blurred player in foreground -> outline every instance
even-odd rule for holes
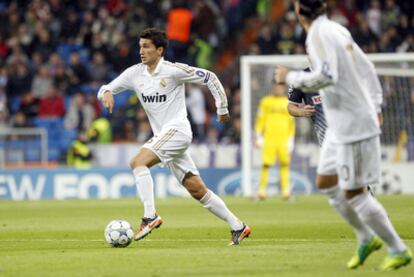
[[[269,169],[278,159],[281,193],[283,199],[288,200],[291,192],[290,187],[290,158],[294,143],[295,127],[295,122],[293,117],[289,115],[287,108],[288,100],[285,93],[285,86],[273,83],[272,94],[264,97],[260,102],[256,118],[255,132],[256,130],[255,144],[258,148],[262,147],[262,166],[260,176],[258,199],[262,200],[266,199],[266,195],[268,183]]]
[[[168,62],[163,59],[168,43],[165,32],[154,28],[143,30],[140,36],[139,43],[139,50],[142,62],[128,68],[110,83],[101,87],[97,96],[111,113],[114,106],[114,94],[127,90],[135,91],[148,117],[154,136],[144,144],[137,154],[130,162],[130,166],[133,172],[140,198],[144,205],[144,216],[140,227],[134,235],[134,240],[140,240],[149,234],[154,228],[158,228],[163,222],[162,218],[156,214],[154,199],[154,189],[153,181],[149,168],[158,164],[167,166],[177,179],[188,191],[193,197],[201,202],[205,208],[229,224],[231,229],[231,245],[237,245],[252,232],[249,227],[241,222],[227,207],[221,198],[207,188],[200,176],[188,150],[192,140],[192,134],[185,103],[185,83],[193,83],[207,85],[215,99],[219,121],[224,122],[230,119],[225,92],[222,85],[214,73],[206,70],[189,66],[185,64]]]
[[[280,66],[276,71],[276,82],[286,83],[305,92],[320,91],[322,99],[328,127],[321,151],[317,180],[318,187],[324,188],[329,197],[340,203],[347,200],[349,206],[340,204],[345,210],[336,209],[354,229],[359,244],[356,253],[346,265],[351,269],[361,266],[369,255],[380,248],[384,240],[388,247],[388,254],[379,268],[384,271],[397,269],[410,263],[412,259],[412,253],[396,232],[383,206],[367,190],[367,186],[379,182],[381,153],[379,137],[380,133],[382,94],[382,90],[373,65],[355,42],[347,29],[327,18],[326,13],[326,4],[324,0],[300,0],[295,2],[295,11],[301,24],[307,33],[306,45],[312,66],[312,72],[290,71]],[[345,191],[345,198],[342,198],[340,189]]]

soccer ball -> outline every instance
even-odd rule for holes
[[[124,220],[113,220],[106,226],[104,234],[106,242],[111,246],[114,247],[127,247],[132,241],[134,233],[133,229],[130,223]]]

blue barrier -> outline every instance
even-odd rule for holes
[[[113,199],[125,197],[137,197],[135,182],[133,176],[128,168],[99,168],[87,170],[79,170],[68,168],[60,168],[58,169],[26,169],[0,170],[0,200],[14,200],[67,199]],[[241,195],[241,173],[239,169],[220,169],[209,168],[200,169],[200,173],[208,187],[213,191],[221,195]],[[189,197],[188,192],[179,184],[175,178],[167,169],[157,167],[151,170],[155,185],[155,196],[159,198],[172,196]],[[314,189],[312,183],[308,178],[296,172],[291,172],[294,193],[311,193]],[[276,194],[278,185],[278,173],[275,168],[270,174],[270,191]],[[258,176],[258,172],[255,172],[254,176]]]

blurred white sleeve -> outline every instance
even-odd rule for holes
[[[122,92],[126,90],[133,90],[132,81],[130,81],[130,76],[132,75],[133,67],[134,66],[130,67],[124,71],[117,77],[108,84],[101,86],[98,92],[97,97],[101,101],[103,97],[103,93],[106,91],[109,91],[114,95]]]
[[[286,83],[294,88],[298,88],[304,92],[313,92],[336,83],[338,79],[338,66],[337,55],[331,32],[322,31],[322,27],[313,32],[307,41],[308,52],[312,65],[312,72],[298,71],[290,71],[287,76]]]
[[[176,69],[175,73],[175,77],[179,83],[193,83],[202,85],[206,85],[209,89],[215,100],[215,104],[217,109],[217,114],[220,115],[228,114],[228,103],[226,94],[224,89],[221,83],[215,74],[211,71],[195,67],[192,67],[188,65],[179,63],[175,63]]]

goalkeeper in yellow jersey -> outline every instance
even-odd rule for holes
[[[268,182],[269,168],[278,161],[279,165],[279,173],[282,198],[286,200],[290,198],[290,158],[294,143],[295,127],[295,122],[293,117],[287,111],[288,99],[285,93],[285,85],[279,85],[274,82],[271,94],[261,99],[256,119],[255,131],[256,131],[255,143],[256,147],[262,147],[262,168],[261,168],[258,198],[263,201],[266,197],[266,193]]]

